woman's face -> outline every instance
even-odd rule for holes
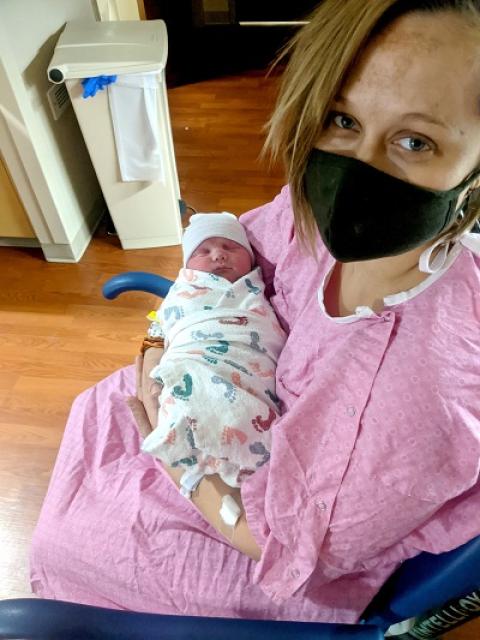
[[[325,128],[316,146],[323,150],[359,159],[393,176],[418,185],[444,191],[457,186],[480,162],[480,38],[475,39],[468,24],[461,15],[450,12],[432,13],[414,13],[401,17],[369,45],[333,102]]]

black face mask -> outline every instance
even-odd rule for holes
[[[447,228],[460,213],[456,208],[458,197],[472,179],[480,174],[480,170],[470,175],[455,188],[445,191],[438,191],[417,186],[386,174],[359,160],[313,149],[309,158],[304,178],[307,199],[311,207],[322,238],[331,254],[341,262],[360,261],[402,254],[427,242]]]

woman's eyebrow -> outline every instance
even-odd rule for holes
[[[437,119],[430,115],[418,112],[410,112],[401,116],[405,119],[409,118],[413,118],[422,120],[430,124],[436,125],[446,129],[451,129],[451,127],[441,120]]]
[[[419,112],[410,112],[402,115],[401,116],[402,119],[413,118],[422,120],[425,122],[450,130],[453,128],[447,124],[443,121],[428,114]],[[336,95],[333,101],[347,105],[352,106],[348,99],[341,95]]]
[[[340,103],[341,103],[345,105],[351,104],[349,102],[346,98],[341,95],[335,95],[333,102]]]

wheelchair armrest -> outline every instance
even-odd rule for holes
[[[0,600],[0,639],[51,640],[143,640],[158,638],[165,640],[186,640],[191,637],[197,640],[223,640],[227,637],[231,640],[250,640],[257,637],[267,640],[349,640],[353,638],[361,640],[383,640],[383,634],[380,629],[366,625],[323,624],[200,617],[175,616],[129,612],[51,600],[31,599]]]
[[[167,294],[173,282],[161,276],[147,272],[136,271],[122,273],[112,277],[103,286],[102,291],[105,298],[112,299],[125,292],[130,291],[142,291],[154,294],[160,297],[164,298]]]
[[[367,609],[362,617],[367,623],[381,626],[385,629],[391,624],[413,617],[442,605],[448,601],[469,593],[479,588],[480,584],[480,536],[451,551],[437,555],[425,552],[403,563],[382,588],[380,592]]]

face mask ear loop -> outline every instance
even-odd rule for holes
[[[440,240],[435,243],[424,251],[419,258],[419,270],[424,273],[432,274],[436,273],[442,269],[446,263],[450,247],[450,241],[446,241]],[[432,255],[439,247],[439,249],[432,260]]]
[[[450,250],[451,240],[447,241],[440,240],[435,243],[424,251],[419,258],[419,270],[424,273],[431,274],[437,273],[439,271],[444,267]],[[458,212],[458,218],[463,219],[468,209],[469,202],[471,193],[469,193]],[[440,246],[440,249],[432,260],[432,255]]]
[[[480,189],[480,185],[476,187],[470,186],[468,190],[464,201],[461,206],[459,210],[461,216],[465,215],[468,211],[471,196]],[[480,177],[480,168],[475,170],[465,179],[460,188],[464,187],[470,183]]]

